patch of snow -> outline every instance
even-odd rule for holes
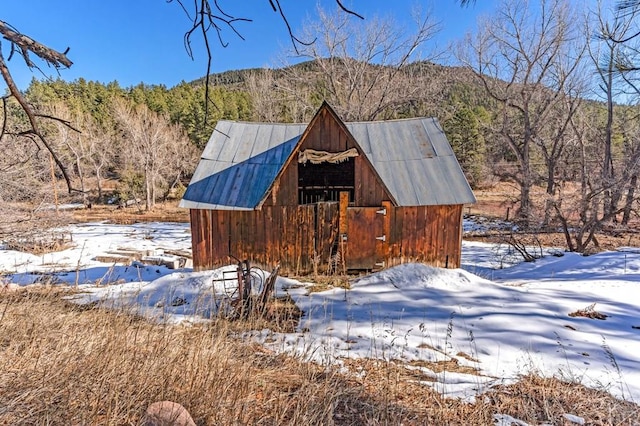
[[[581,417],[570,414],[563,414],[563,417],[567,420],[575,424],[582,425],[586,424],[585,423],[585,419]]]
[[[508,415],[504,414],[494,414],[495,426],[529,426],[529,424],[525,422]]]

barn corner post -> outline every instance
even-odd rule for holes
[[[463,233],[464,205],[460,205],[459,208],[457,234],[457,249],[455,252],[456,257],[455,264],[454,268],[459,268],[462,266],[461,263],[462,245]]]
[[[384,240],[381,246],[382,248],[378,256],[382,263],[382,267],[384,268],[392,266],[393,253],[395,241],[394,234],[392,231],[392,219],[394,215],[393,205],[392,205],[391,201],[386,200],[381,203],[384,216],[383,221],[383,230]]]

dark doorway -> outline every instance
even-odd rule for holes
[[[307,163],[298,165],[298,184],[299,204],[310,204],[320,202],[339,201],[339,196],[340,192],[348,192],[350,202],[354,202],[355,174],[355,161],[353,157],[337,164],[326,162],[318,164]]]

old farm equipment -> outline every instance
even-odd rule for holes
[[[261,268],[251,267],[249,260],[241,260],[232,255],[228,255],[238,263],[233,277],[233,271],[229,271],[223,272],[221,279],[215,280],[224,286],[225,292],[230,299],[232,308],[231,317],[238,319],[245,319],[252,315],[263,315],[266,309],[267,304],[274,292],[279,266],[276,266],[268,276]]]

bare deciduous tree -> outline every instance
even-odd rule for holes
[[[482,23],[475,38],[469,36],[459,51],[459,59],[473,70],[489,96],[497,102],[500,108],[498,120],[498,134],[510,148],[517,160],[518,171],[509,175],[520,187],[520,219],[527,224],[531,220],[532,210],[531,190],[536,181],[536,174],[532,166],[532,153],[537,141],[539,146],[548,146],[540,142],[553,115],[562,109],[579,57],[572,57],[573,63],[566,63],[566,54],[574,36],[571,31],[572,18],[568,3],[563,0],[542,0],[534,13],[534,2],[508,0],[498,8],[499,12]],[[566,128],[563,123],[557,130]],[[556,134],[554,138],[558,139],[560,135]]]
[[[568,249],[572,251],[585,252],[592,245],[598,246],[597,234],[617,215],[623,214],[623,224],[628,223],[633,207],[637,202],[636,188],[640,164],[640,128],[637,123],[638,113],[637,107],[626,107],[619,132],[621,136],[622,156],[618,164],[621,170],[614,181],[606,181],[602,179],[603,157],[603,148],[600,137],[604,124],[599,107],[585,106],[571,118],[571,126],[574,136],[573,141],[572,158],[577,166],[574,170],[577,175],[575,179],[569,179],[559,182],[557,195],[553,200],[553,206],[556,212],[555,217],[560,224],[564,234]],[[626,187],[625,202],[614,210],[608,208],[612,187],[621,192]]]
[[[621,224],[624,226],[628,225],[634,208],[638,201],[637,188],[640,171],[640,112],[638,106],[633,106],[626,109],[621,119],[621,131],[623,146],[621,181],[625,184],[620,188],[625,192],[619,196],[624,200],[622,207],[622,217]]]
[[[80,123],[83,132],[81,136],[81,143],[85,152],[85,160],[87,165],[96,181],[97,199],[101,202],[104,198],[104,190],[103,183],[105,179],[105,174],[107,169],[115,164],[116,155],[114,143],[116,136],[113,128],[105,127],[99,124],[93,117],[88,114],[83,114]]]
[[[46,227],[59,224],[62,216],[58,214],[53,206],[49,157],[48,152],[39,148],[36,144],[27,138],[18,138],[6,133],[6,144],[3,148],[3,153],[0,157],[0,239],[5,242],[23,239],[27,236],[35,237]],[[36,205],[31,201],[37,200]]]
[[[106,169],[115,165],[115,151],[114,142],[116,138],[113,128],[106,128],[97,123],[95,119],[90,113],[81,111],[71,111],[67,105],[61,102],[45,106],[49,111],[50,115],[58,117],[68,122],[76,123],[82,132],[71,129],[58,121],[54,122],[55,132],[51,134],[52,145],[66,164],[72,165],[70,173],[76,177],[85,203],[89,203],[89,192],[97,189],[97,200],[103,200],[103,188],[104,174]],[[95,187],[88,183],[88,179],[95,179]]]
[[[274,96],[277,86],[277,81],[275,75],[275,71],[267,68],[251,72],[247,77],[246,81],[247,89],[251,96],[254,114],[254,118],[260,122],[266,122],[271,123],[281,121],[281,113],[280,108],[281,102]]]
[[[69,193],[73,190],[72,181],[66,165],[43,133],[41,119],[57,120],[55,116],[44,116],[36,111],[16,85],[7,62],[13,58],[15,54],[23,59],[27,66],[32,69],[40,69],[32,56],[37,56],[46,65],[58,69],[71,67],[73,63],[67,56],[69,48],[62,52],[53,49],[21,32],[9,24],[0,20],[0,34],[9,46],[9,57],[5,60],[2,42],[0,40],[0,74],[8,89],[8,94],[0,98],[5,111],[7,99],[14,98],[28,118],[28,126],[16,134],[18,138],[23,138],[48,150],[66,183]],[[248,17],[234,17],[224,11],[221,0],[196,0],[192,2],[181,0],[168,0],[168,2],[176,2],[191,21],[191,26],[184,34],[185,46],[189,55],[193,55],[192,46],[192,37],[198,33],[203,39],[208,60],[206,71],[206,87],[208,99],[209,78],[212,61],[212,46],[210,42],[210,32],[214,32],[220,44],[226,46],[224,39],[225,31],[230,31],[242,38],[241,32],[235,27],[238,22],[252,22]],[[303,45],[307,43],[293,33],[286,14],[279,0],[266,0],[274,12],[279,14],[288,31],[294,46]],[[0,129],[0,143],[11,143],[16,140],[16,136],[5,138],[7,116],[4,114]],[[335,0],[342,11],[349,15],[363,18],[358,13],[344,6],[341,0]],[[208,107],[208,100],[204,104]]]
[[[599,245],[595,235],[602,229],[603,221],[607,219],[608,215],[601,212],[607,186],[603,184],[600,173],[602,164],[597,157],[602,148],[594,144],[595,137],[600,131],[597,117],[599,113],[597,108],[589,108],[585,107],[571,117],[571,126],[574,137],[574,160],[577,164],[577,175],[575,180],[568,180],[561,182],[557,185],[558,191],[553,203],[557,218],[565,237],[567,247],[570,251],[585,252],[590,245]]]
[[[622,196],[622,188],[618,188],[615,184],[617,180],[613,154],[614,120],[614,110],[616,101],[625,93],[621,84],[624,80],[624,74],[619,69],[620,62],[626,62],[626,56],[623,45],[615,40],[620,39],[626,39],[631,31],[634,15],[621,15],[617,13],[610,14],[599,1],[597,10],[591,14],[591,19],[586,22],[586,33],[592,37],[588,37],[587,50],[596,72],[598,90],[594,93],[603,99],[606,107],[606,121],[601,132],[596,135],[602,145],[602,166],[600,171],[604,193],[604,209],[606,215],[615,220],[614,212]],[[595,23],[592,28],[591,20]]]
[[[3,54],[0,43],[0,73],[9,90],[9,94],[1,98],[5,109],[7,99],[14,98],[18,103],[28,118],[29,127],[17,133],[18,138],[24,137],[36,144],[40,144],[47,149],[61,172],[67,184],[68,190],[72,190],[71,180],[66,167],[59,158],[56,152],[46,138],[41,128],[40,119],[44,118],[55,119],[55,117],[47,116],[37,113],[18,88],[15,83]],[[48,47],[19,32],[4,21],[0,21],[0,33],[11,46],[9,60],[16,51],[30,68],[37,68],[30,55],[34,54],[44,61],[48,65],[58,68],[63,67],[69,67],[73,64],[66,56],[66,52],[62,53]],[[6,121],[7,117],[5,114],[3,124],[0,131],[0,142],[4,138],[6,129]]]
[[[258,104],[276,111],[259,112],[267,117],[281,117],[284,112],[291,121],[306,121],[324,99],[328,101],[342,118],[349,121],[392,118],[399,108],[410,102],[424,101],[430,84],[421,77],[424,70],[418,60],[428,58],[424,54],[428,43],[438,31],[438,25],[429,14],[415,14],[416,27],[412,31],[401,27],[389,18],[373,18],[365,24],[355,23],[339,11],[332,13],[319,9],[316,15],[318,19],[305,25],[304,39],[316,40],[314,44],[300,46],[293,53],[297,59],[307,60],[307,64],[285,67],[278,72],[283,76],[276,78],[267,69],[253,77],[249,86]],[[259,82],[255,79],[262,77],[265,81]],[[278,98],[274,101],[274,92]],[[270,92],[263,89],[270,88]]]
[[[123,100],[117,100],[114,105],[114,114],[122,132],[123,139],[122,150],[124,160],[132,169],[142,173],[144,184],[145,206],[147,210],[152,210],[158,197],[158,192],[162,186],[166,186],[169,179],[173,182],[189,167],[193,167],[195,163],[195,149],[177,125],[171,125],[167,118],[153,112],[144,104],[135,105]]]

